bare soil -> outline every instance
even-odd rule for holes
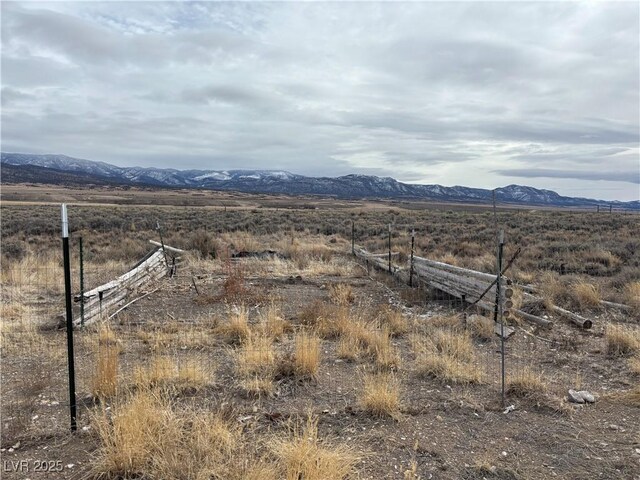
[[[312,413],[319,416],[319,435],[352,445],[363,455],[356,478],[371,479],[417,478],[430,479],[640,479],[640,409],[621,402],[614,393],[627,390],[639,380],[632,376],[624,359],[608,357],[604,350],[604,325],[629,320],[617,312],[603,312],[595,317],[593,330],[580,330],[558,318],[550,331],[537,330],[524,323],[506,343],[507,378],[528,366],[544,373],[549,392],[530,398],[507,398],[507,404],[516,408],[505,414],[500,391],[500,343],[497,337],[490,341],[475,341],[478,361],[488,375],[488,382],[475,386],[448,385],[436,379],[418,377],[408,334],[392,339],[403,359],[396,373],[401,383],[402,409],[398,418],[375,418],[362,411],[358,402],[366,360],[353,362],[337,359],[335,340],[322,340],[322,363],[317,381],[299,382],[292,379],[279,379],[273,398],[247,398],[234,375],[231,347],[213,334],[214,319],[224,317],[229,307],[220,297],[225,276],[222,271],[198,272],[186,267],[173,278],[164,280],[161,289],[137,302],[113,320],[115,331],[124,346],[120,358],[120,374],[125,383],[135,366],[147,361],[154,354],[139,332],[154,332],[169,323],[182,325],[197,341],[167,347],[171,355],[205,359],[216,371],[215,383],[201,390],[180,392],[175,401],[229,409],[244,429],[244,436],[259,445],[264,437],[286,430],[287,420]],[[85,478],[99,443],[91,427],[90,413],[96,406],[89,393],[95,358],[91,328],[76,333],[76,358],[79,410],[78,432],[68,432],[66,361],[63,357],[45,364],[28,355],[2,359],[3,402],[2,479],[68,479]],[[252,323],[273,298],[281,307],[284,318],[297,327],[301,310],[316,299],[328,301],[330,284],[349,283],[355,292],[354,312],[367,312],[387,303],[403,309],[415,331],[436,315],[450,313],[447,299],[426,301],[426,294],[407,294],[407,287],[389,283],[383,274],[368,277],[355,263],[350,276],[277,276],[270,273],[245,277],[248,295],[245,299]],[[597,398],[595,405],[571,405],[564,399],[569,388],[589,389]],[[62,472],[35,472],[36,462],[60,461]],[[42,332],[54,343],[65,344],[64,331]],[[290,334],[277,348],[285,351],[291,343]],[[243,260],[249,273],[252,259]],[[354,262],[346,255],[343,262]]]

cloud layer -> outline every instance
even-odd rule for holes
[[[183,168],[277,168],[310,175],[337,175],[356,172],[392,176],[403,181],[492,188],[513,182],[553,189],[568,195],[630,200],[640,197],[639,3],[617,3],[241,3],[144,2],[2,3],[2,146],[4,151],[60,153],[119,164]]]

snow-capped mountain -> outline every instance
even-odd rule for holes
[[[489,203],[492,199],[492,190],[460,186],[424,185],[405,184],[392,178],[353,174],[337,177],[308,177],[284,171],[260,170],[185,170],[133,167],[119,167],[107,163],[78,159],[61,155],[37,155],[14,153],[1,153],[3,182],[70,183],[86,183],[145,185],[163,187],[196,188],[257,193],[271,193],[301,195],[324,195],[342,198],[369,198],[424,199],[453,202]],[[640,209],[640,201],[626,202],[607,202],[590,199],[561,196],[553,191],[518,185],[510,185],[495,190],[497,201],[502,203],[555,206],[590,206],[612,204],[618,208]]]

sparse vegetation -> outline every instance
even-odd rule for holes
[[[519,397],[540,398],[547,390],[547,385],[542,374],[528,367],[525,367],[508,376],[507,381],[507,394]]]
[[[282,478],[289,480],[301,479],[312,480],[343,480],[354,472],[358,456],[354,450],[344,445],[334,445],[325,440],[320,439],[318,432],[318,419],[310,415],[303,427],[300,422],[294,423],[291,427],[290,433],[287,437],[274,439],[270,446],[282,466]]]
[[[245,307],[242,306],[235,310],[229,309],[227,321],[216,328],[216,333],[222,336],[226,342],[235,345],[240,344],[247,340],[251,336],[251,331],[248,324],[248,313]]]
[[[636,328],[619,325],[609,326],[605,333],[606,350],[609,355],[614,356],[622,356],[629,355],[640,350],[640,331]]]
[[[96,368],[92,382],[92,395],[96,398],[106,398],[114,396],[116,394],[118,382],[118,362],[120,350],[116,337],[109,325],[106,323],[100,326],[98,335]]]
[[[461,452],[479,451],[504,434],[493,412],[499,397],[499,341],[490,318],[470,315],[466,323],[454,302],[444,296],[386,281],[386,276],[357,266],[349,254],[351,219],[357,223],[357,242],[373,252],[387,251],[387,224],[417,225],[416,254],[494,273],[495,268],[493,216],[483,210],[463,211],[457,206],[409,210],[411,203],[382,208],[377,203],[301,210],[293,200],[278,199],[279,209],[268,208],[276,199],[259,199],[260,208],[239,196],[224,208],[74,207],[74,233],[85,239],[85,289],[110,280],[132,267],[148,250],[148,238],[157,238],[154,218],[162,218],[164,243],[188,250],[175,277],[101,327],[78,328],[76,336],[79,399],[90,393],[100,400],[81,409],[80,425],[92,428],[68,441],[65,403],[58,377],[66,370],[64,331],[53,329],[62,310],[57,213],[54,209],[3,205],[2,300],[3,449],[23,440],[20,455],[35,456],[45,444],[54,453],[63,438],[88,468],[97,478],[208,478],[245,479],[382,478],[390,472],[384,459],[394,457],[394,474],[416,479],[434,467],[452,477],[522,473],[523,477],[542,478],[550,472],[538,463],[556,453],[542,438],[558,436],[557,414],[575,408],[548,392],[564,392],[569,387],[595,390],[606,375],[615,402],[578,419],[585,432],[595,424],[622,426],[597,430],[617,458],[615,467],[598,461],[599,471],[612,478],[632,465],[631,453],[616,448],[613,440],[629,443],[632,429],[627,421],[638,406],[636,390],[622,385],[640,374],[637,324],[640,232],[625,216],[543,211],[498,211],[498,221],[508,229],[507,258],[519,246],[525,247],[508,275],[516,281],[544,291],[548,302],[580,312],[594,321],[594,332],[585,335],[550,311],[519,298],[517,305],[555,321],[549,332],[521,322],[507,342],[508,393],[522,420],[511,425],[519,439],[517,455],[500,456],[481,470]],[[572,444],[584,469],[596,465],[580,453],[603,455],[589,438],[576,438]],[[483,419],[464,423],[470,434],[457,436],[458,450],[451,445],[452,414]],[[393,251],[400,251],[399,263],[409,259],[408,234],[400,227],[392,232]],[[390,427],[403,411],[415,432],[416,444],[408,429]],[[550,460],[559,476],[571,476],[576,471]],[[600,299],[629,305],[633,311],[602,306]],[[305,409],[314,411],[308,421],[291,421]],[[539,409],[520,408],[521,398],[534,400]],[[242,251],[266,255],[231,259],[231,254]],[[419,439],[425,431],[437,446]],[[375,454],[359,462],[369,449]],[[528,435],[532,426],[541,437]]]
[[[361,407],[367,412],[376,416],[384,416],[395,417],[399,414],[400,402],[400,394],[399,383],[393,375],[388,373],[373,373],[364,376],[364,386],[360,401]]]

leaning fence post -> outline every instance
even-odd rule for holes
[[[69,390],[70,424],[72,432],[77,430],[76,415],[77,417],[76,406],[75,375],[73,335],[73,321],[71,291],[71,280],[68,221],[66,204],[62,204],[61,208],[62,226],[62,241],[64,269],[66,316],[67,344],[68,362]]]
[[[166,267],[169,268],[169,265],[167,256],[162,236],[161,229],[159,221],[157,221],[156,224],[156,228],[159,234],[162,249],[165,261]]]

